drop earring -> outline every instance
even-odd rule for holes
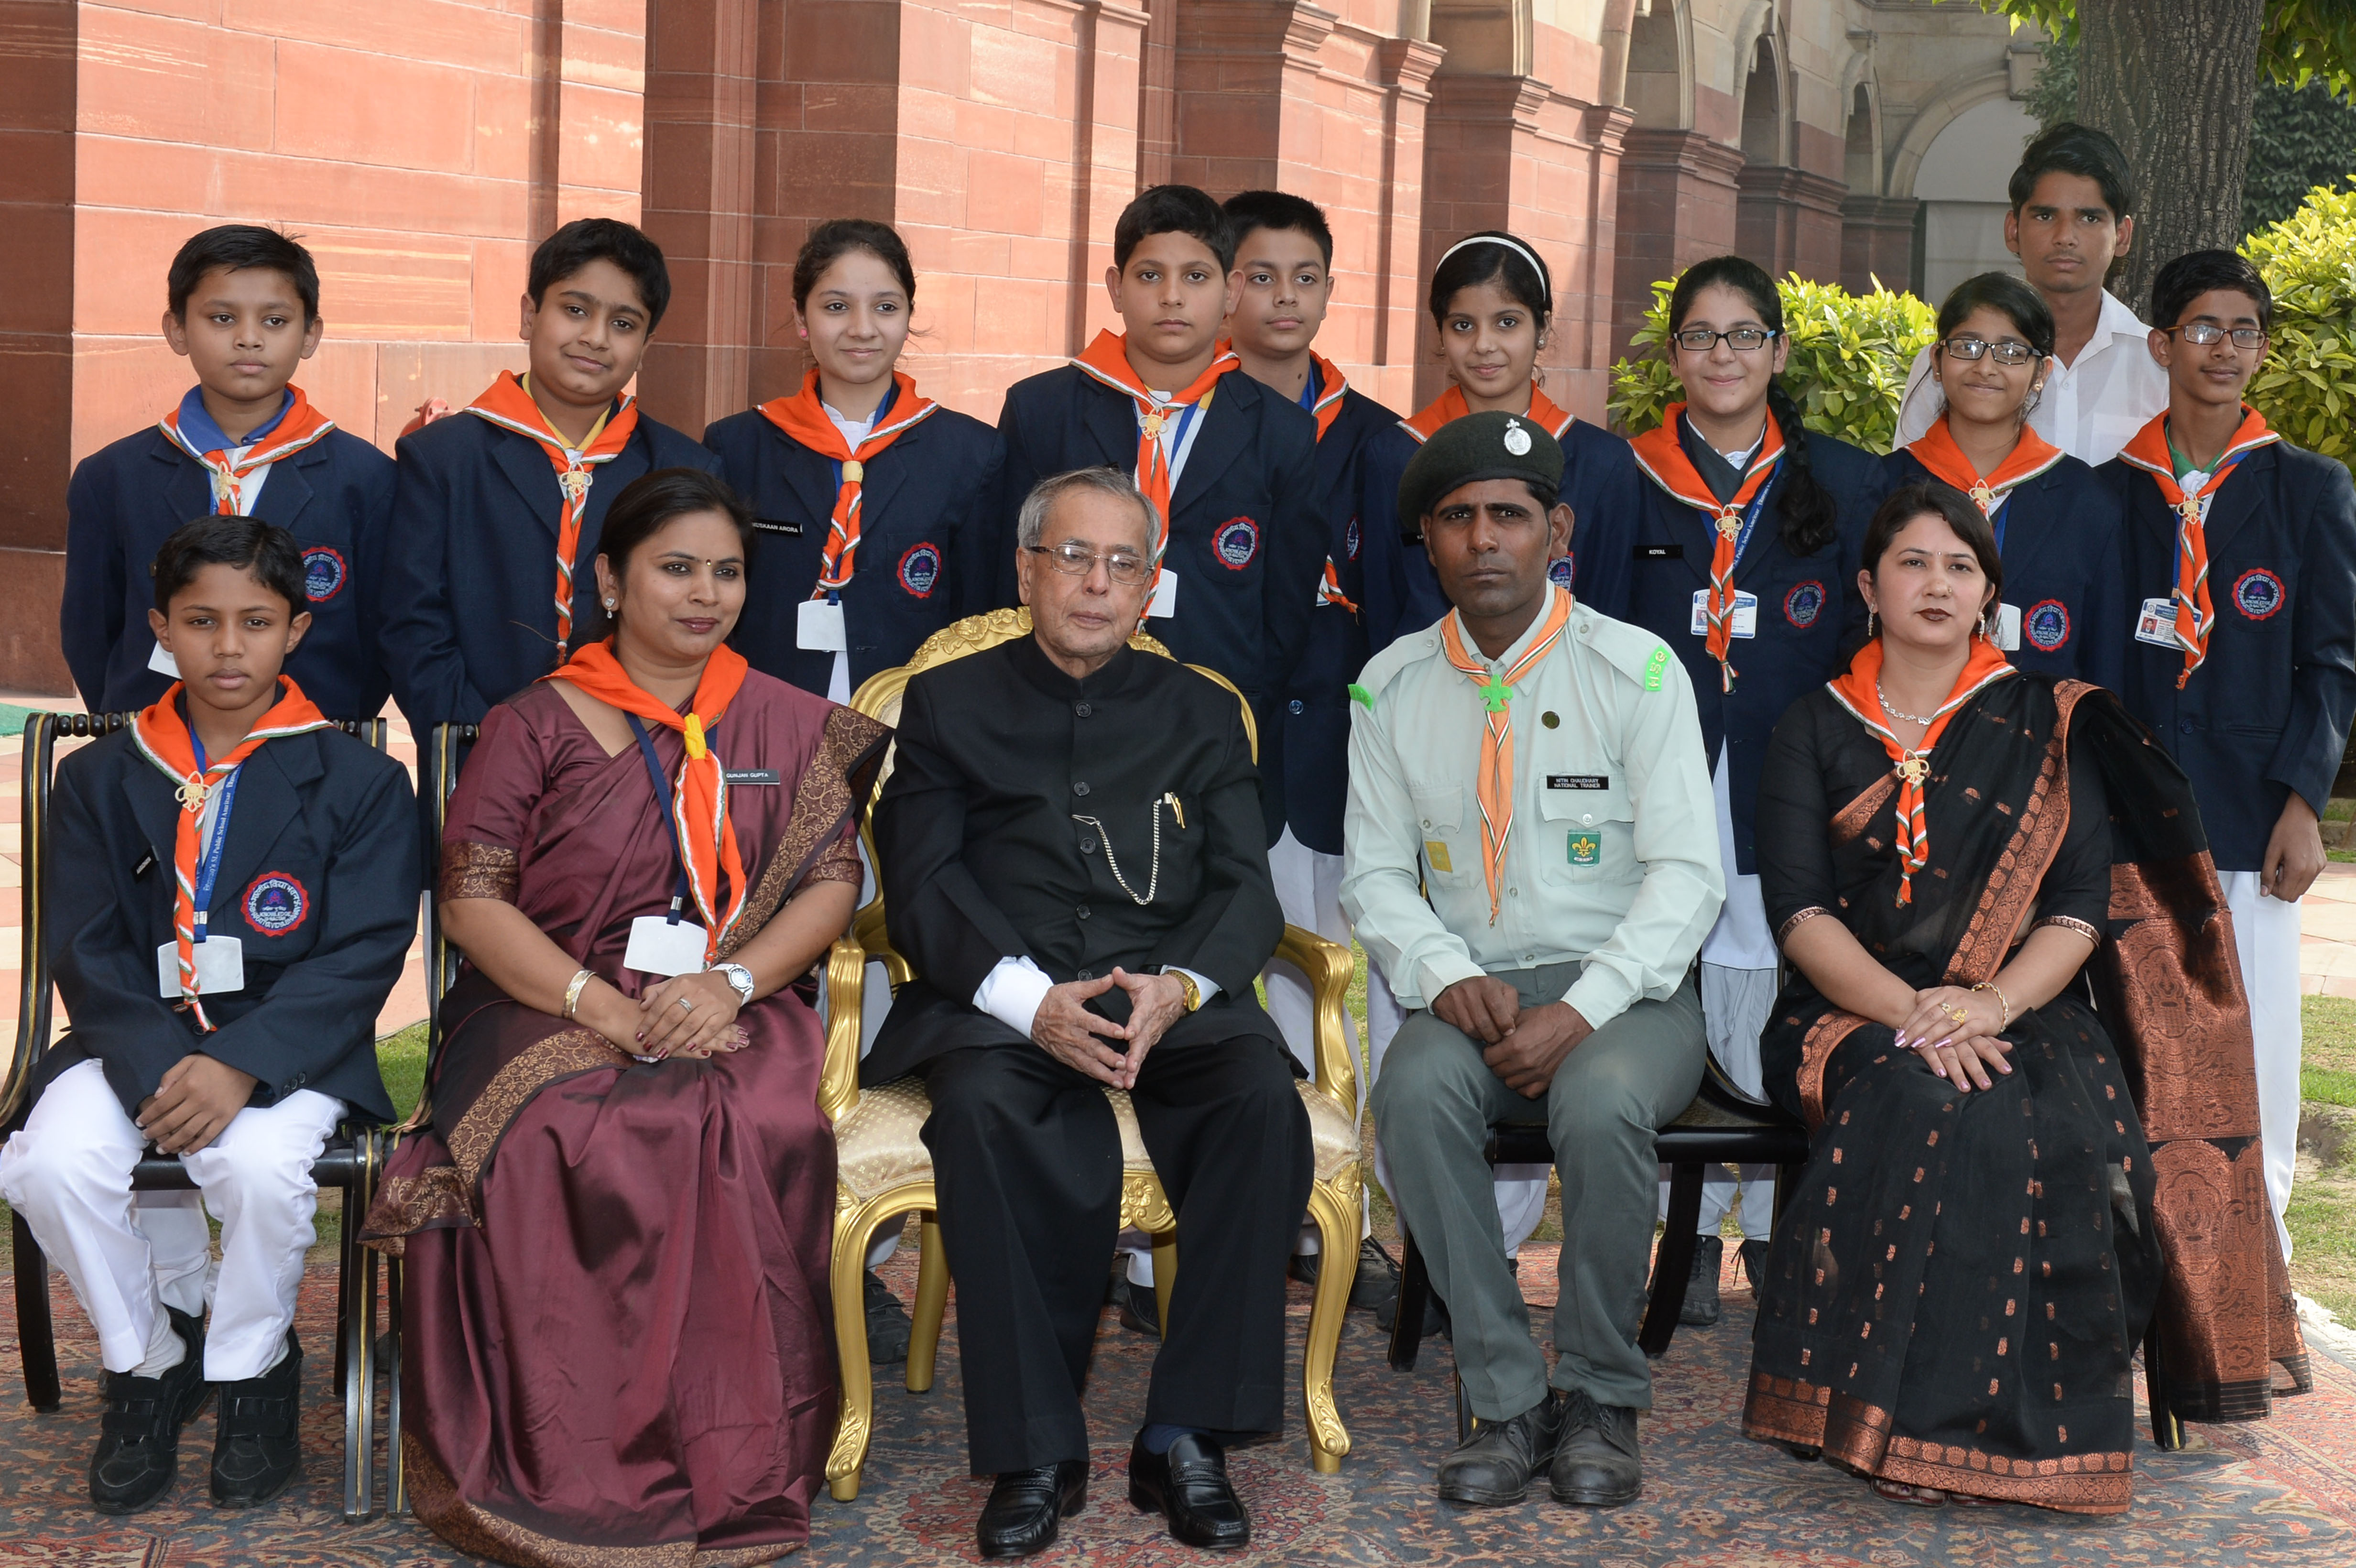
[[[1869,609],[1869,641],[1873,640],[1879,635],[1878,617],[1878,612]]]

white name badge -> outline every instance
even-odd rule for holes
[[[147,662],[147,669],[175,679],[180,678],[180,672],[174,656],[157,644],[152,650]],[[177,988],[173,994],[177,995]]]
[[[1177,574],[1165,567],[1161,572],[1147,612],[1148,617],[1170,618],[1174,616],[1178,587]]]
[[[645,973],[667,976],[700,973],[705,969],[706,929],[685,919],[673,923],[662,915],[639,916],[633,921],[624,960],[625,966]]]
[[[2020,645],[2022,613],[2019,607],[2008,603],[2001,603],[1998,607],[1998,619],[1996,645],[2002,652],[2018,651]]]
[[[2136,641],[2172,649],[2178,646],[2175,635],[2176,611],[2174,598],[2170,596],[2149,598],[2144,601],[2135,634]]]
[[[241,942],[236,937],[214,935],[192,945],[199,996],[210,997],[240,992],[243,986]],[[168,941],[156,949],[159,996],[176,1000],[181,997],[177,944]]]
[[[1730,619],[1732,637],[1741,639],[1755,638],[1759,602],[1756,594],[1737,590],[1733,613]],[[1708,635],[1709,590],[1697,590],[1694,595],[1690,631],[1697,635]]]
[[[842,605],[820,598],[801,602],[798,611],[798,647],[804,650],[839,652],[847,650],[847,637]]]

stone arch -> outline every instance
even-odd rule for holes
[[[1786,88],[1780,48],[1772,34],[1762,30],[1751,46],[1743,80],[1739,111],[1740,144],[1746,163],[1755,165],[1779,165],[1788,163]]]
[[[2009,75],[2000,70],[1957,83],[1920,109],[1909,123],[1894,155],[1890,156],[1886,188],[1894,195],[1912,196],[1923,156],[1939,135],[1966,111],[1988,101],[2010,97]]]
[[[1849,94],[1850,110],[1846,125],[1844,178],[1852,195],[1872,197],[1880,195],[1881,133],[1877,97],[1866,82],[1858,81]]]
[[[1691,129],[1695,115],[1695,74],[1690,0],[1654,0],[1648,13],[1633,19],[1624,100],[1639,128],[1676,130]]]

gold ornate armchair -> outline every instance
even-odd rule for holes
[[[855,1499],[873,1427],[873,1393],[862,1299],[865,1252],[877,1227],[915,1211],[922,1215],[921,1262],[905,1386],[914,1393],[930,1390],[949,1278],[937,1221],[933,1167],[918,1132],[930,1112],[923,1082],[912,1077],[862,1092],[858,1083],[862,990],[868,963],[882,962],[894,987],[909,981],[914,970],[889,944],[881,895],[856,915],[851,934],[834,944],[827,970],[829,1024],[819,1104],[833,1123],[839,1148],[838,1194],[830,1273],[842,1385],[841,1416],[827,1470],[831,1495],[841,1501]],[[1312,1465],[1317,1471],[1336,1471],[1351,1443],[1332,1399],[1332,1370],[1355,1266],[1361,1200],[1355,1071],[1342,1013],[1353,969],[1349,952],[1297,927],[1287,927],[1277,955],[1309,976],[1315,997],[1315,1079],[1300,1086],[1312,1132],[1314,1178],[1309,1208],[1319,1227],[1324,1260],[1310,1319],[1302,1380]],[[1127,1093],[1107,1090],[1119,1126],[1124,1168],[1120,1219],[1153,1236],[1157,1298],[1166,1325],[1176,1266],[1175,1217],[1151,1165]],[[853,697],[856,709],[888,723],[896,722],[903,690],[913,674],[1030,633],[1027,609],[968,617],[928,639],[907,665],[871,677]],[[1140,633],[1130,645],[1165,657],[1168,649]],[[1212,672],[1193,667],[1232,691],[1233,686]]]

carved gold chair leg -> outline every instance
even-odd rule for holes
[[[1313,1184],[1309,1202],[1310,1211],[1318,1227],[1323,1253],[1303,1357],[1303,1396],[1313,1470],[1323,1473],[1337,1472],[1352,1444],[1339,1415],[1333,1394],[1333,1371],[1357,1264],[1361,1211],[1355,1166],[1344,1177]]]
[[[865,1325],[864,1282],[866,1248],[878,1226],[892,1218],[933,1206],[931,1183],[892,1189],[861,1203],[840,1187],[830,1263],[830,1283],[837,1336],[841,1395],[838,1428],[826,1467],[830,1495],[839,1502],[855,1500],[873,1424],[873,1392]]]
[[[916,1296],[905,1375],[905,1387],[911,1393],[928,1393],[935,1381],[937,1351],[949,1284],[949,1274],[937,1213],[926,1210],[920,1219],[920,1256]]]
[[[1151,1234],[1151,1251],[1157,1313],[1163,1339],[1167,1338],[1178,1257],[1176,1232],[1173,1230]]]

